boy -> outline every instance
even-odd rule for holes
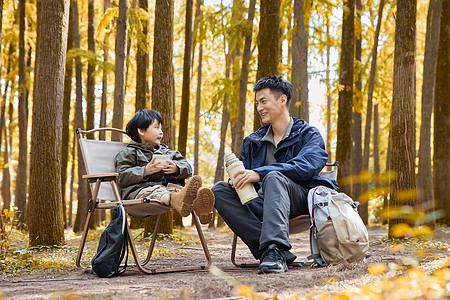
[[[171,150],[160,142],[163,136],[162,127],[162,117],[158,111],[143,109],[135,114],[126,127],[126,131],[132,140],[127,147],[118,153],[115,159],[116,170],[119,174],[119,183],[121,187],[123,199],[137,199],[147,197],[158,203],[172,207],[183,217],[188,216],[193,209],[197,214],[202,224],[208,224],[212,219],[213,215],[212,211],[214,204],[214,195],[210,189],[202,186],[202,180],[200,176],[196,175],[188,179],[184,187],[179,191],[166,185],[187,178],[192,175],[192,168],[186,159],[177,151]],[[157,154],[169,155],[170,159],[163,163],[155,161]],[[131,215],[142,216],[139,212]]]

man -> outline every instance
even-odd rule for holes
[[[308,125],[305,121],[289,116],[289,104],[292,88],[291,84],[282,77],[272,76],[259,79],[255,85],[257,111],[265,125],[244,139],[240,157],[246,169],[235,175],[234,184],[223,182],[217,182],[212,189],[215,195],[215,207],[228,225],[246,244],[255,258],[261,260],[257,273],[282,273],[288,270],[287,265],[293,262],[296,257],[290,252],[291,246],[289,240],[289,219],[304,214],[308,214],[307,196],[309,189],[318,185],[323,185],[337,189],[337,183],[333,179],[318,177],[319,173],[327,162],[328,157],[322,137],[317,129]],[[241,204],[235,189],[239,189],[248,183],[253,183],[258,190],[259,198],[245,206]]]

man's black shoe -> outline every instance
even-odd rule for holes
[[[271,244],[264,253],[261,258],[261,262],[258,269],[258,274],[265,273],[282,273],[287,271],[288,269],[286,261],[285,251],[281,250],[274,244]]]
[[[285,252],[286,262],[289,267],[293,262],[294,262],[297,257],[297,256],[293,254],[289,251],[285,251],[284,254]]]

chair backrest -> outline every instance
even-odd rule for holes
[[[127,146],[127,143],[123,142],[117,142],[97,140],[85,139],[80,137],[79,141],[85,164],[87,175],[115,173],[114,159],[118,152],[119,152]],[[105,200],[114,201],[115,199],[111,184],[101,184],[98,196],[98,200]],[[95,182],[90,185],[92,192],[95,187]]]

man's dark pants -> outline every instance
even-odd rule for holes
[[[221,216],[231,229],[235,233],[240,237],[249,248],[255,258],[259,259],[267,247],[272,244],[276,244],[283,250],[287,250],[292,249],[289,240],[289,219],[304,214],[308,214],[307,196],[309,190],[301,186],[279,172],[275,171],[267,174],[262,181],[262,195],[254,201],[246,205],[242,205],[236,192],[227,182],[218,182],[213,186],[212,190],[215,196],[215,206]]]

